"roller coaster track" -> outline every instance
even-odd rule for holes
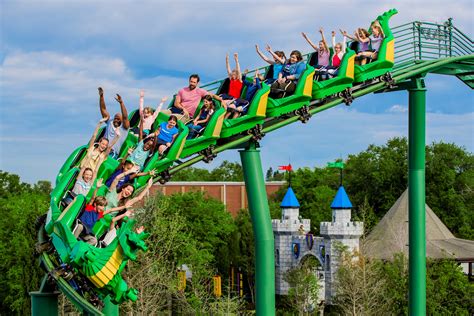
[[[450,20],[443,25],[416,21],[392,28],[395,39],[395,65],[391,74],[392,78],[389,82],[377,79],[354,86],[351,90],[353,99],[359,98],[372,93],[383,93],[403,89],[403,85],[412,79],[422,77],[429,73],[454,75],[468,85],[471,89],[474,88],[474,52],[473,41],[452,25]],[[40,254],[40,259],[43,266],[48,273],[48,278],[55,283],[60,291],[79,309],[86,314],[95,315],[105,315],[83,297],[64,279],[55,272],[54,256],[45,251]],[[242,147],[251,140],[252,135],[239,135],[219,143],[213,150],[215,154],[231,149]],[[290,114],[282,118],[275,118],[265,121],[262,129],[265,134],[293,123],[299,120],[299,115]],[[329,99],[311,101],[308,112],[313,115],[334,107],[344,102],[344,98],[340,97]],[[203,160],[203,156],[199,155],[178,163],[169,169],[171,175]],[[216,81],[202,87],[210,91],[216,91],[220,81]],[[38,239],[40,243],[45,241],[46,235],[43,227],[39,230]]]

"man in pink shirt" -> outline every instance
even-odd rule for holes
[[[203,97],[209,94],[216,100],[223,101],[220,97],[210,93],[207,91],[198,87],[200,79],[199,75],[193,73],[189,78],[189,86],[181,89],[176,96],[175,101],[173,105],[170,109],[172,114],[180,114],[183,116],[179,119],[186,122],[193,118],[196,110],[200,102]]]

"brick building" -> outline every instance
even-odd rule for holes
[[[196,191],[206,192],[207,195],[221,201],[226,206],[228,211],[235,217],[240,209],[248,208],[247,196],[244,182],[169,182],[163,185],[152,186],[151,193],[159,191],[166,195]],[[269,197],[282,187],[287,185],[287,181],[272,181],[270,182],[265,182],[267,197]]]

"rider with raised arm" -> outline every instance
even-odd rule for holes
[[[319,28],[319,32],[321,35],[321,39],[318,46],[315,45],[304,32],[301,33],[303,37],[316,52],[317,52],[318,56],[318,63],[312,67],[317,71],[321,70],[329,66],[329,62],[330,54],[329,48],[325,39],[324,32],[323,28]]]
[[[151,132],[153,124],[155,121],[164,104],[164,103],[167,99],[167,97],[163,97],[155,110],[154,111],[152,107],[144,107],[144,90],[141,90],[140,93],[139,111],[140,117],[140,123],[143,124],[143,133],[146,137]]]
[[[97,172],[99,167],[102,163],[107,157],[112,149],[114,145],[118,140],[120,136],[120,132],[116,132],[113,139],[111,144],[109,144],[109,139],[105,137],[99,139],[98,143],[94,143],[101,125],[107,120],[104,118],[99,121],[89,142],[87,152],[85,156],[82,160],[80,165],[81,169],[86,168],[90,168],[93,172]]]
[[[142,170],[146,161],[148,157],[152,156],[155,146],[155,137],[151,135],[144,138],[143,127],[143,120],[140,124],[139,137],[139,141],[135,149],[129,147],[128,153],[129,155],[128,160],[134,164],[135,171]]]
[[[229,60],[229,56],[230,55],[226,54],[226,67],[228,75],[229,81],[230,79],[229,85],[228,92],[220,95],[224,100],[235,99],[240,98],[243,85],[242,76],[239,62],[237,53],[234,53],[234,57],[236,68],[232,70],[230,66]]]
[[[266,48],[267,52],[268,52],[272,55],[273,59],[273,60],[266,57],[260,50],[258,45],[255,45],[256,50],[258,54],[264,61],[273,66],[273,75],[272,77],[265,80],[265,83],[270,84],[271,84],[276,81],[281,70],[286,61],[286,57],[284,52],[282,51],[277,51],[273,52],[270,46],[267,43]]]
[[[100,86],[98,89],[100,98],[99,104],[102,117],[107,120],[106,122],[107,124],[105,132],[105,137],[108,139],[113,139],[118,132],[120,136],[116,143],[112,146],[112,150],[109,155],[116,160],[119,156],[121,147],[127,137],[130,124],[127,111],[123,101],[120,95],[116,94],[115,100],[120,104],[121,112],[116,114],[113,119],[111,119],[105,103],[103,90]]]
[[[346,53],[346,37],[344,31],[340,30],[340,31],[343,36],[343,40],[342,44],[341,42],[336,43],[336,39],[335,38],[336,32],[334,31],[331,32],[333,51],[334,51],[331,62],[331,66],[328,67],[327,73],[332,76],[336,76],[341,63],[345,53]]]

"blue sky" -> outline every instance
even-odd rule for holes
[[[473,39],[474,5],[472,1],[451,1],[448,6],[445,1],[398,1],[394,3],[378,1],[273,1],[105,1],[3,1],[1,9],[0,96],[0,169],[21,175],[23,181],[53,180],[61,165],[73,149],[87,141],[100,114],[98,110],[97,86],[103,86],[111,113],[119,109],[113,98],[114,93],[121,93],[129,110],[138,106],[138,92],[141,87],[146,90],[145,103],[155,106],[162,96],[171,95],[187,84],[187,75],[196,72],[201,75],[203,83],[225,76],[225,53],[238,52],[243,69],[265,65],[255,53],[254,44],[270,43],[273,48],[289,52],[296,48],[308,53],[310,49],[299,33],[304,30],[316,41],[318,28],[323,25],[328,38],[330,30],[342,28],[350,31],[359,26],[367,26],[377,15],[394,6],[400,11],[392,20],[392,26],[416,20],[442,22],[453,16],[455,25]],[[340,106],[316,115],[305,125],[297,123],[267,135],[262,142],[262,158],[265,169],[291,161],[295,167],[323,165],[330,160],[366,149],[370,143],[383,144],[390,137],[407,135],[407,93],[398,93],[366,96],[355,101],[351,107]],[[427,142],[438,141],[453,142],[466,147],[471,153],[474,148],[474,98],[470,89],[455,78],[429,75],[427,79]],[[213,168],[224,159],[239,161],[238,152],[232,151],[221,154],[212,164],[197,166]]]

